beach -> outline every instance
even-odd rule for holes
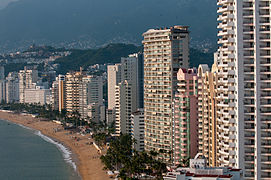
[[[62,144],[69,149],[72,153],[72,159],[75,163],[80,176],[84,180],[103,180],[110,179],[106,173],[103,169],[104,166],[100,160],[100,155],[97,150],[91,142],[93,142],[93,140],[89,138],[89,135],[83,136],[76,133],[72,133],[68,130],[64,130],[64,128],[60,125],[51,121],[43,121],[37,118],[35,118],[30,115],[24,114],[25,115],[6,112],[0,111],[0,119],[7,120],[14,123],[19,124],[40,131],[44,135],[49,137],[58,142]]]

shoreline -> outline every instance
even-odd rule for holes
[[[100,156],[94,146],[87,143],[94,141],[88,138],[90,136],[82,136],[76,133],[72,133],[68,130],[64,130],[62,126],[51,121],[41,121],[40,119],[32,117],[31,115],[23,114],[17,114],[9,112],[0,111],[0,119],[2,119],[26,128],[30,128],[31,130],[35,131],[36,135],[48,142],[48,141],[41,136],[47,137],[49,141],[51,140],[54,142],[49,142],[54,144],[59,150],[63,155],[64,160],[72,167],[82,180],[103,180],[110,179],[106,173],[107,172],[103,170],[103,166],[99,158]],[[66,161],[65,152],[60,148],[61,144],[69,152],[70,160],[71,162]],[[74,139],[81,139],[78,141]],[[74,165],[71,164],[74,163]]]

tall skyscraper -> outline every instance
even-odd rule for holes
[[[158,29],[151,29],[143,34],[144,38],[143,42],[144,48],[144,103],[145,137],[145,150],[149,151],[153,150],[158,151],[162,149],[168,152],[172,150],[172,121],[173,117],[172,106],[174,96],[177,86],[177,73],[180,67],[188,68],[189,64],[189,32],[187,26],[175,26],[170,28]],[[165,153],[162,158],[169,160],[171,155]]]
[[[198,152],[198,94],[197,89],[198,84],[197,69],[183,69],[181,68],[177,74],[178,84],[177,91],[174,98],[174,103],[173,130],[173,154],[174,164],[181,164],[183,160],[189,159],[194,157]]]
[[[65,99],[66,95],[65,90],[65,75],[57,75],[59,76],[55,78],[57,79],[53,82],[51,92],[52,90],[52,106],[54,110],[58,110],[60,112],[67,107],[65,107]]]
[[[212,72],[206,64],[199,65],[198,72],[198,110],[199,132],[199,151],[200,155],[204,155],[207,165],[211,167],[217,167],[217,113],[216,86],[217,82],[216,63],[212,66]]]
[[[271,156],[271,141],[270,137],[271,119],[271,87],[270,24],[270,0],[218,0],[218,12],[219,30],[218,34],[219,38],[218,59],[218,79],[217,94],[218,100],[217,104],[218,148],[217,154],[218,158],[218,166],[227,166],[236,167],[244,170],[244,179],[270,179],[271,175],[271,168],[270,164]]]
[[[116,64],[114,65],[108,65],[107,69],[108,85],[108,109],[113,110],[115,107],[115,86],[119,84],[121,81],[121,64]]]
[[[120,133],[125,134],[130,134],[131,132],[131,114],[136,111],[139,107],[139,94],[138,63],[138,59],[137,55],[130,55],[129,57],[125,58],[121,58],[121,82],[117,85],[115,87],[115,102],[116,124],[116,131],[118,135]]]

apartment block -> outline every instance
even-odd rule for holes
[[[153,150],[158,151],[162,149],[168,152],[172,150],[173,146],[173,128],[173,116],[172,105],[175,93],[177,89],[177,73],[180,67],[185,68],[189,68],[189,32],[187,26],[173,26],[175,27],[156,29],[151,29],[143,34],[144,38],[143,42],[144,48],[144,104],[145,138],[145,150],[149,151]],[[166,160],[170,159],[171,154],[164,154],[162,158]]]
[[[218,166],[229,166],[239,168],[244,170],[244,179],[259,179],[264,180],[270,179],[271,175],[271,168],[270,164],[271,156],[271,141],[270,137],[271,117],[271,81],[270,26],[270,0],[217,0],[218,8],[218,34],[219,40],[218,57],[218,61],[217,110],[217,136],[218,134],[217,154],[218,158],[217,163]]]
[[[108,65],[107,69],[108,87],[108,109],[113,110],[115,107],[115,86],[119,84],[121,81],[121,64],[116,64],[114,65]]]
[[[132,112],[131,119],[131,133],[132,139],[134,139],[137,141],[133,144],[133,148],[138,151],[140,152],[144,151],[144,126],[145,128],[144,119],[144,110],[142,109],[137,109],[139,110],[133,113]]]
[[[65,76],[63,75],[59,75],[53,83],[52,86],[51,90],[52,92],[52,108],[55,110],[59,110],[57,111],[61,112],[61,110],[65,109],[65,96],[66,98],[65,89]]]
[[[198,72],[198,110],[199,132],[199,153],[201,156],[206,158],[206,162],[208,166],[213,167],[217,167],[217,117],[217,88],[216,90],[217,82],[217,67],[215,62],[212,68],[211,72],[207,64],[203,64],[199,65]]]
[[[6,102],[8,103],[19,102],[19,84],[18,73],[12,72],[10,72],[6,78]]]
[[[50,104],[50,99],[48,99],[48,95],[49,97],[51,93],[49,89],[45,89],[44,87],[39,86],[35,86],[35,88],[27,89],[26,88],[24,94],[25,101],[24,99],[24,103],[33,104],[37,104],[41,105]]]
[[[19,95],[20,103],[25,103],[25,90],[27,89],[31,89],[35,88],[36,84],[38,80],[38,71],[34,69],[27,69],[27,67],[25,67],[24,70],[20,70],[18,75],[19,77]]]
[[[175,94],[174,102],[173,131],[173,157],[175,165],[181,164],[184,160],[194,157],[198,152],[198,88],[198,84],[197,69],[187,69],[181,68],[178,72],[177,76],[178,82],[177,87],[177,91]]]
[[[121,63],[118,65],[116,65],[120,71],[120,81],[115,87],[115,100],[114,109],[108,109],[110,113],[114,113],[116,114],[110,117],[115,117],[117,133],[130,134],[131,132],[131,114],[137,110],[142,105],[143,85],[143,74],[142,76],[143,70],[143,61],[142,54],[136,53],[124,58],[125,57],[121,58]],[[114,82],[112,85],[116,82],[113,77]],[[116,72],[114,78],[117,75]],[[114,91],[111,89],[112,93]],[[109,91],[109,96],[111,96]],[[111,82],[107,82],[110,84]],[[107,80],[110,81],[110,79]],[[112,114],[107,114],[110,115]]]
[[[99,121],[100,108],[103,104],[103,78],[100,76],[96,76],[89,75],[82,77],[82,81],[79,84],[79,114],[80,112],[82,118],[86,119],[88,116],[92,119],[95,119],[95,123]],[[93,112],[90,116],[89,112]],[[95,113],[94,112],[95,109]]]
[[[136,111],[136,107],[133,107],[133,104],[136,104],[132,102],[132,88],[128,81],[123,81],[116,86],[115,95],[116,101],[115,99],[116,120],[115,124],[116,128],[116,134],[131,134],[131,114]]]

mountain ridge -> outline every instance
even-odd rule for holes
[[[86,49],[91,48],[100,47],[110,43],[131,43],[137,45],[141,44],[142,37],[142,33],[151,28],[164,27],[175,25],[189,25],[191,32],[192,46],[215,46],[216,36],[216,2],[212,0],[166,0],[136,0],[75,0],[21,0],[10,4],[5,8],[0,11],[0,23],[2,26],[0,29],[0,51],[11,49],[22,48],[26,47],[33,43],[41,45],[51,45],[59,47],[76,48]]]

